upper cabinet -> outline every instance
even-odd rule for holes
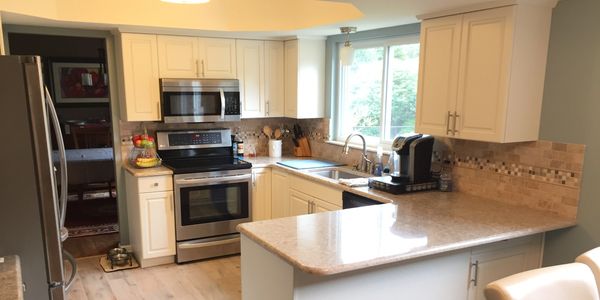
[[[551,13],[554,1],[549,1],[547,6],[520,4],[443,17],[437,17],[424,20],[421,26],[421,45],[416,124],[416,131],[428,134],[474,140],[505,143],[537,140],[540,120]]]
[[[159,79],[159,67],[157,49],[157,39],[156,35],[134,34],[121,33],[117,48],[119,62],[118,66],[119,70],[118,75],[120,83],[120,93],[121,119],[124,121],[156,121],[161,120],[160,110]]]
[[[201,76],[200,70],[199,51],[199,43],[198,38],[194,38],[179,36],[170,36],[160,35],[157,37],[158,45],[158,57],[160,73],[160,78],[197,78]]]
[[[265,93],[266,115],[268,117],[284,117],[284,43],[281,41],[265,41]]]
[[[235,39],[203,38],[179,36],[158,35],[157,39],[158,43],[158,58],[161,78],[207,78],[230,79],[237,78],[236,69]]]
[[[237,65],[238,77],[240,84],[240,97],[242,109],[242,117],[247,118],[266,117],[265,90],[265,72],[264,41],[250,40],[236,40],[237,60]]]
[[[291,118],[303,119],[304,118],[320,118],[324,117],[325,104],[324,100],[325,64],[325,40],[319,40],[297,39],[285,42],[285,74],[284,78],[285,82],[285,116]]]
[[[199,43],[200,77],[205,78],[232,79],[237,78],[236,67],[236,43],[234,39],[210,38],[198,38]]]
[[[240,94],[242,105],[242,118],[248,118],[275,117],[282,117],[284,113],[284,85],[283,81],[284,65],[283,42],[279,41],[236,40],[237,60],[237,72],[240,83]]]

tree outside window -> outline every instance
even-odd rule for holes
[[[336,117],[337,139],[343,141],[347,135],[353,132],[359,132],[367,138],[369,144],[389,143],[396,135],[414,131],[416,108],[416,95],[419,60],[419,50],[418,37],[409,37],[404,39],[369,42],[354,42],[354,60],[352,66],[340,67],[338,113]]]

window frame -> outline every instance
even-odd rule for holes
[[[396,37],[359,40],[352,41],[354,50],[358,49],[378,47],[384,47],[383,60],[383,69],[381,75],[381,80],[382,84],[381,89],[380,103],[382,108],[380,117],[381,123],[381,133],[379,137],[365,137],[368,147],[374,147],[381,145],[387,150],[391,150],[391,145],[393,138],[389,140],[385,139],[386,130],[388,130],[391,122],[391,109],[392,101],[387,101],[391,89],[388,88],[389,78],[389,60],[390,48],[393,46],[411,44],[420,44],[420,34],[411,34]],[[332,116],[333,130],[334,134],[331,135],[331,142],[345,142],[346,137],[341,131],[339,124],[343,118],[343,109],[342,111],[344,76],[343,71],[346,66],[342,66],[339,62],[339,56],[336,56],[337,66],[335,73],[335,104],[334,115]],[[337,54],[343,46],[343,43],[337,43]],[[354,140],[349,143],[356,145]]]

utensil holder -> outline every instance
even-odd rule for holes
[[[280,140],[270,139],[268,144],[269,146],[269,156],[272,157],[281,157],[282,155],[282,141]]]

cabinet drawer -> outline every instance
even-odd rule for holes
[[[152,176],[150,177],[142,177],[138,179],[138,189],[139,193],[155,192],[164,191],[173,191],[173,183],[172,176]]]

